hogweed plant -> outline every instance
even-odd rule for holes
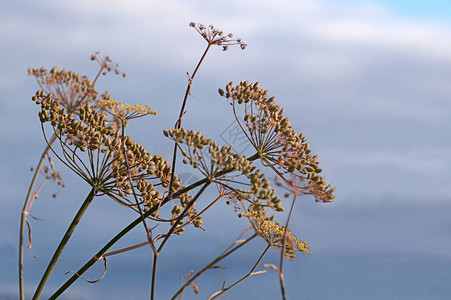
[[[48,299],[56,299],[79,278],[92,282],[100,281],[107,272],[107,257],[148,245],[153,258],[150,287],[150,300],[157,297],[158,260],[170,238],[180,235],[190,227],[205,230],[202,217],[214,205],[223,202],[231,206],[237,217],[248,221],[250,226],[226,249],[207,265],[197,272],[191,271],[180,278],[186,281],[174,294],[172,299],[181,299],[187,288],[192,287],[195,294],[201,288],[194,281],[207,270],[217,268],[219,262],[243,247],[256,237],[262,238],[267,245],[250,268],[249,272],[236,282],[212,292],[209,299],[215,299],[251,276],[264,273],[256,270],[271,247],[280,252],[280,265],[268,264],[263,266],[278,271],[282,298],[286,299],[283,272],[284,259],[294,260],[297,253],[310,254],[310,247],[291,233],[289,223],[296,200],[301,195],[312,195],[317,202],[332,202],[334,189],[322,176],[317,156],[312,154],[306,137],[291,128],[290,119],[284,116],[284,110],[258,84],[244,81],[235,86],[232,82],[218,93],[231,101],[232,115],[256,153],[249,157],[233,152],[231,146],[221,146],[197,130],[185,129],[182,125],[193,81],[211,46],[220,46],[224,51],[235,45],[245,50],[246,45],[239,39],[234,39],[232,34],[226,34],[212,26],[189,23],[207,42],[206,48],[189,78],[178,118],[172,128],[163,131],[163,135],[173,141],[174,145],[171,161],[150,153],[126,133],[127,124],[137,118],[148,116],[151,123],[156,113],[149,106],[132,105],[116,100],[107,92],[100,95],[94,88],[99,76],[111,72],[125,76],[108,57],[101,58],[97,52],[90,58],[99,63],[100,68],[93,82],[84,76],[54,67],[48,72],[45,68],[28,70],[36,78],[41,89],[31,98],[40,108],[39,117],[46,146],[36,169],[26,197],[21,219],[19,257],[19,283],[20,299],[24,299],[23,245],[26,225],[29,232],[29,245],[31,249],[31,226],[27,216],[33,217],[29,211],[46,181],[51,180],[63,186],[59,173],[54,169],[51,157],[56,158],[88,184],[91,189],[58,245],[33,295],[33,299],[40,299],[54,268],[71,236],[91,203],[99,196],[107,196],[119,204],[136,212],[139,216],[119,232],[56,291]],[[139,224],[143,225],[145,242],[109,252],[112,246]],[[176,174],[176,168],[181,163],[191,166],[203,178],[187,186]],[[105,272],[99,280],[87,280],[81,276],[99,260],[104,260]],[[209,186],[216,187],[217,196],[212,198],[206,192]],[[45,175],[41,185],[35,188],[39,173]],[[281,216],[287,218],[284,225],[277,221]],[[271,185],[270,177],[275,177],[275,189]],[[50,165],[42,169],[46,157]]]

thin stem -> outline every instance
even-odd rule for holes
[[[212,206],[223,197],[224,197],[224,195],[220,195],[206,207],[200,212],[196,214],[196,217],[198,217],[200,216]],[[179,227],[179,228],[183,228],[187,226],[192,223],[193,219],[190,220]]]
[[[156,276],[158,260],[159,252],[157,251],[155,251],[153,257],[152,275],[151,280],[151,290],[150,299],[153,300],[155,299],[155,292],[156,280]]]
[[[122,253],[136,249],[143,247],[149,244],[149,241],[148,241],[141,243],[124,248],[109,252],[104,254],[103,257],[106,257]]]
[[[186,214],[189,210],[194,204],[199,197],[205,190],[211,182],[207,181],[188,204],[183,211],[176,220],[166,235],[156,252],[154,252],[153,270],[152,275],[151,296],[151,300],[154,300],[156,280],[157,265],[158,257],[169,238],[174,232],[181,221],[182,221]]]
[[[212,300],[215,299],[229,290],[233,288],[249,277],[253,275],[253,273],[271,246],[269,245],[268,245],[263,252],[255,264],[249,272],[249,273],[244,276],[240,279],[230,286],[221,290],[221,291],[212,295],[208,300]]]
[[[182,105],[178,120],[177,121],[175,128],[180,129],[181,127],[181,122],[183,117],[184,111],[186,105],[187,99],[190,93],[192,83],[197,72],[199,68],[211,46],[211,44],[209,44],[205,50],[195,69],[193,73],[189,79],[187,87]]]
[[[133,194],[139,215],[141,216],[143,225],[146,232],[146,235],[149,243],[154,253],[156,249],[152,241],[150,234],[150,230],[149,230],[145,219],[143,216],[143,212],[140,206],[135,190],[133,183],[132,176],[130,170],[126,148],[125,139],[125,123],[122,119],[121,126],[122,137],[121,135],[122,142],[122,149],[125,161],[129,183]]]
[[[217,257],[210,263],[202,269],[197,272],[194,276],[190,277],[188,281],[183,285],[171,299],[171,300],[175,300],[177,296],[181,294],[186,288],[188,285],[192,283],[192,282],[206,271],[211,268],[220,261],[240,248],[249,242],[258,235],[255,232],[253,235],[237,246],[229,250],[222,253]],[[237,242],[235,240],[234,244]]]
[[[25,300],[24,291],[24,283],[23,264],[24,256],[23,258],[24,252],[24,237],[25,231],[26,215],[29,209],[29,205],[32,198],[34,188],[39,174],[45,159],[49,151],[51,146],[57,138],[55,133],[48,142],[47,146],[43,152],[37,166],[31,182],[25,200],[23,208],[21,214],[20,233],[19,238],[19,286],[20,300]]]
[[[287,237],[288,237],[287,230],[288,232],[288,227],[293,210],[296,199],[296,194],[294,194],[294,196],[290,209],[284,229],[281,254],[279,270],[279,278],[281,290],[282,298],[284,300],[286,300],[286,294],[284,282],[284,277],[283,272],[285,253],[286,249],[285,249]]]
[[[140,216],[132,222],[117,234],[101,249],[87,262],[77,271],[78,276],[74,275],[63,284],[49,299],[50,300],[56,299],[59,296],[69,287],[85,272],[96,262],[100,259],[102,259],[103,254],[111,248],[118,241],[135,227],[142,222],[142,217]],[[173,198],[183,194],[209,181],[208,177],[203,179],[198,181],[174,193],[171,198],[169,195],[165,198],[160,206],[155,206],[144,212],[143,217],[146,218],[155,212],[155,211],[168,202]],[[230,169],[222,171],[217,174],[218,177],[234,171],[234,169]],[[259,158],[258,154],[255,154],[247,159],[250,161],[253,161]]]
[[[75,216],[57,248],[43,276],[34,295],[32,299],[35,300],[39,299],[48,280],[57,262],[67,243],[86,210],[95,196],[95,189],[93,188],[88,195],[79,210]]]
[[[200,195],[201,195],[211,182],[207,181],[194,197],[187,205],[184,210],[179,216],[176,220],[172,227],[170,229],[163,241],[160,245],[157,252],[161,252],[164,246],[169,238],[175,230],[181,221],[182,221],[186,214],[189,210],[194,204]]]
[[[182,104],[180,114],[175,126],[176,130],[181,128],[184,111],[191,88],[192,83],[197,72],[207,53],[211,46],[211,44],[208,44],[207,48],[205,50],[194,71],[190,78],[189,78],[187,87]],[[168,189],[169,194],[171,194],[171,192],[174,180],[177,151],[177,147],[178,143],[176,141],[174,144],[173,156],[172,165],[172,172],[170,182]]]

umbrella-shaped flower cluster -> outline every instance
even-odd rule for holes
[[[231,100],[235,117],[241,129],[257,152],[264,166],[270,167],[288,184],[290,188],[297,193],[312,194],[317,202],[332,202],[334,189],[331,184],[327,184],[324,178],[319,174],[323,172],[317,160],[317,155],[312,154],[306,137],[296,132],[291,126],[290,118],[284,117],[284,110],[274,101],[275,97],[267,98],[268,91],[259,88],[258,83],[250,83],[246,81],[234,86],[231,81],[226,87],[226,91],[220,89],[219,94]],[[294,175],[298,180],[293,180],[286,175]]]

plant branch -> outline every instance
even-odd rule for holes
[[[174,232],[181,221],[182,221],[186,214],[189,210],[194,204],[199,197],[205,190],[211,182],[209,181],[208,180],[196,194],[192,200],[187,205],[184,210],[175,221],[163,240],[158,249],[154,254],[153,269],[152,275],[151,296],[151,300],[154,300],[156,280],[157,265],[158,257],[169,238]]]
[[[188,281],[183,285],[171,299],[171,300],[175,300],[177,296],[183,292],[189,284],[191,284],[195,279],[201,275],[206,271],[211,268],[220,261],[246,244],[258,235],[255,232],[252,236],[247,239],[243,241],[237,246],[235,246],[238,241],[240,241],[241,236],[227,249],[217,257],[210,263],[202,269],[197,272],[194,276],[190,277]]]
[[[248,274],[247,274],[243,277],[234,283],[230,286],[226,288],[224,288],[220,291],[216,292],[212,295],[210,297],[208,300],[212,300],[215,299],[229,290],[233,288],[249,277],[253,275],[253,273],[271,246],[269,245],[268,245],[263,252]]]

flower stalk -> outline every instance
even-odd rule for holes
[[[32,299],[37,300],[39,299],[50,276],[56,264],[66,245],[79,222],[94,198],[96,193],[95,189],[91,189],[90,193],[88,195],[84,201],[82,205],[73,219],[62,239],[59,244],[53,256],[50,261],[48,266],[34,294]]]

